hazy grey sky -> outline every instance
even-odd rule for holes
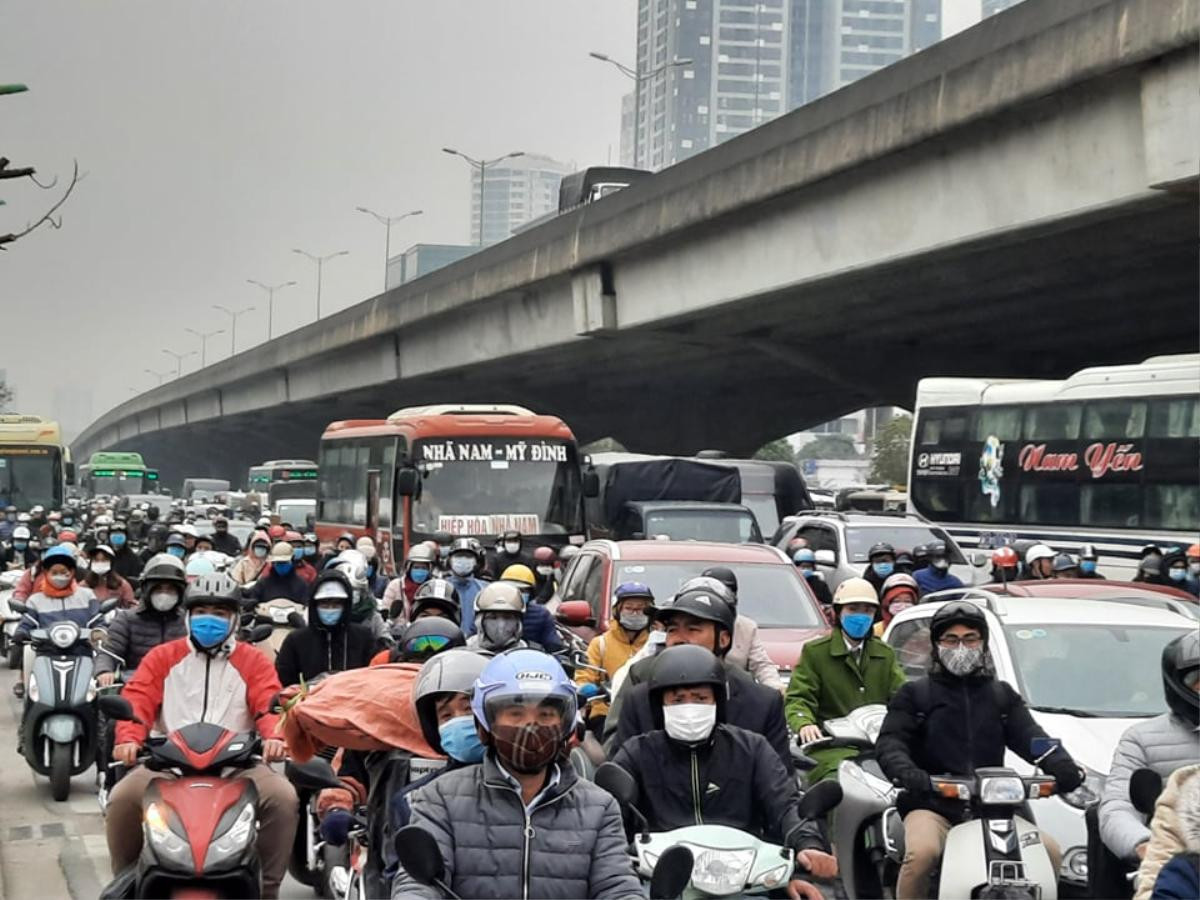
[[[72,157],[89,173],[65,208],[62,230],[41,229],[0,256],[0,358],[23,411],[55,415],[54,391],[61,386],[92,392],[96,415],[155,381],[142,371],[174,369],[161,347],[183,352],[200,346],[184,327],[205,331],[229,326],[211,304],[259,307],[239,322],[239,350],[266,337],[265,297],[244,279],[301,282],[276,296],[276,331],[310,322],[315,315],[315,268],[290,248],[321,254],[347,248],[352,254],[326,265],[322,311],[337,310],[379,292],[383,277],[384,229],[353,208],[364,204],[388,216],[419,207],[425,214],[393,228],[392,251],[419,241],[465,243],[468,237],[469,170],[464,162],[439,152],[447,144],[479,157],[523,149],[588,166],[618,155],[620,98],[630,85],[620,74],[586,56],[594,48],[631,61],[636,23],[636,0],[254,0],[0,0],[0,82],[25,82],[29,93],[0,98],[0,153],[45,175],[69,173]],[[0,183],[0,233],[18,229],[56,196],[12,181]],[[210,358],[228,353],[228,333],[209,341]]]

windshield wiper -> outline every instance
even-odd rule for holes
[[[1034,705],[1029,708],[1035,711],[1051,714],[1058,714],[1084,718],[1097,718],[1102,717],[1101,713],[1067,707],[1047,706]]]

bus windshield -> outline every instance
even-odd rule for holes
[[[140,470],[134,471],[110,470],[93,470],[90,474],[90,482],[91,490],[94,495],[101,495],[118,496],[128,494],[139,494],[144,492],[144,473]]]
[[[583,533],[581,476],[575,447],[570,442],[538,439],[490,438],[428,439],[414,443],[414,458],[423,474],[421,494],[412,504],[412,531],[419,536],[445,531],[455,535],[496,536],[512,528],[527,536]]]
[[[45,446],[0,447],[0,505],[13,505],[25,511],[38,504],[51,509],[58,508],[62,502],[62,491],[60,474],[60,453],[57,448]]]

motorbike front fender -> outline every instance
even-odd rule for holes
[[[72,743],[83,734],[83,727],[79,718],[73,715],[61,714],[51,714],[41,720],[39,734],[56,743],[66,744]]]
[[[989,882],[989,862],[985,842],[988,838],[984,820],[974,819],[955,826],[948,834],[942,858],[938,897],[970,897],[978,887]],[[1021,817],[1014,817],[1013,824],[1016,829],[1026,880],[1040,886],[1042,900],[1057,900],[1057,876],[1037,828]]]

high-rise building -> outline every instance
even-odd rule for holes
[[[480,242],[480,169],[473,166],[471,178],[471,241],[475,244],[491,244],[507,239],[517,227],[558,208],[558,192],[560,179],[572,170],[571,166],[541,155],[527,154],[487,167],[482,191],[483,213],[482,222],[483,238]]]
[[[984,18],[994,15],[1022,1],[1020,0],[982,0],[982,14]]]
[[[390,289],[406,283],[431,272],[454,263],[479,250],[478,246],[468,245],[424,244],[419,242],[388,261],[386,289]]]
[[[16,388],[8,382],[6,369],[0,369],[0,413],[15,412],[17,408]],[[5,401],[5,392],[9,399]]]

